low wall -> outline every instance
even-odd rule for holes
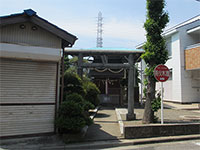
[[[196,123],[192,124],[176,124],[152,125],[133,126],[128,127],[124,127],[124,136],[126,139],[143,138],[153,137],[166,136],[170,136],[185,135],[196,134],[200,134],[200,123]]]

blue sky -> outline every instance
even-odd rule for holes
[[[30,8],[37,12],[38,15],[43,18],[65,30],[77,36],[79,40],[75,43],[74,47],[79,48],[88,48],[96,46],[96,30],[97,16],[99,11],[101,11],[103,15],[103,47],[118,47],[133,48],[137,45],[145,41],[145,31],[143,25],[145,21],[146,15],[146,0],[0,0],[0,16],[7,15],[14,13],[21,13],[24,9],[28,9]],[[200,3],[195,0],[166,0],[166,5],[165,10],[169,13],[170,21],[167,27],[168,28],[187,20],[199,14],[200,14]]]

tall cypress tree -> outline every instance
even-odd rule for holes
[[[169,18],[168,15],[164,10],[165,4],[165,0],[147,0],[146,3],[147,12],[146,21],[144,24],[144,27],[146,31],[146,42],[143,47],[145,51],[145,52],[142,56],[147,65],[147,67],[145,71],[145,73],[147,76],[147,81],[148,81],[146,97],[145,109],[143,119],[143,123],[152,123],[154,119],[154,112],[153,112],[151,107],[151,103],[155,98],[155,89],[156,81],[154,77],[153,72],[154,68],[159,64],[165,64],[168,59],[168,53],[166,49],[165,42],[164,38],[162,37],[163,29],[167,26],[165,25],[169,22]]]

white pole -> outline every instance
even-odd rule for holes
[[[161,124],[164,124],[163,111],[163,82],[161,82]]]

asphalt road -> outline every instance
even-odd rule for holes
[[[191,140],[189,141],[173,142],[161,143],[149,144],[139,145],[125,146],[119,147],[107,148],[103,150],[200,150],[200,140]]]

